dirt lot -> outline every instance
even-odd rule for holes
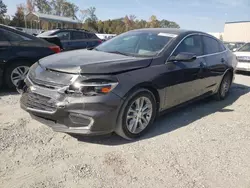
[[[66,134],[54,132],[49,128],[32,120],[27,113],[21,110],[19,106],[19,95],[14,93],[10,94],[5,92],[0,92],[0,187],[7,188],[31,188],[35,187],[42,188],[46,187],[51,188],[72,188],[113,187],[117,188],[124,187],[142,188],[153,187],[214,188],[250,188],[250,80],[250,76],[242,75],[237,75],[230,96],[227,100],[220,102],[208,99],[202,101],[166,115],[158,120],[148,135],[138,141],[128,142],[114,135],[100,138],[74,138]]]

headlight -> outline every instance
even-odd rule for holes
[[[118,84],[118,82],[105,81],[91,82],[87,81],[89,82],[76,82],[69,86],[69,88],[67,91],[67,93],[82,95],[89,96],[103,95],[111,92]]]

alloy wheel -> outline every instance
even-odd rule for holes
[[[150,99],[146,97],[140,97],[131,103],[131,104],[128,110],[126,118],[126,124],[128,131],[134,134],[137,134],[143,131],[148,125],[151,119],[153,112],[153,107],[152,103]]]
[[[229,90],[230,86],[230,81],[229,77],[226,77],[223,81],[221,87],[221,96],[224,97],[225,97]]]
[[[11,73],[11,80],[14,85],[17,86],[18,81],[23,80],[25,79],[28,73],[29,69],[29,67],[27,66],[19,66],[15,68]]]

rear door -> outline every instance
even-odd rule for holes
[[[204,35],[203,37],[202,35],[204,47],[204,57],[207,67],[206,65],[206,69],[204,72],[204,92],[212,92],[219,86],[222,75],[223,75],[227,68],[227,62],[226,51],[225,47],[221,43],[221,42],[209,36]]]
[[[74,31],[70,32],[72,33],[72,38],[70,47],[72,48],[70,49],[84,49],[88,47],[87,34],[86,36],[85,32],[79,31]]]
[[[60,39],[63,49],[67,51],[67,50],[71,50],[72,46],[71,48],[72,44],[70,43],[72,43],[71,38],[70,31],[58,31],[60,32],[56,32],[55,35]]]
[[[168,77],[166,81],[170,83],[170,86],[166,88],[166,99],[165,103],[167,108],[174,106],[193,99],[203,94],[202,90],[203,86],[203,78],[202,80],[203,70],[205,65],[205,61],[203,57],[203,47],[201,35],[195,34],[185,38],[179,45],[173,53],[172,56],[176,56],[182,52],[194,53],[197,57],[197,59],[191,62],[184,62],[186,61],[178,62],[167,62],[166,64],[169,72],[167,77]]]

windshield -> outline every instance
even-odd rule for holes
[[[238,51],[245,52],[250,52],[250,43],[248,43],[246,44],[239,49],[238,50]]]
[[[37,35],[38,37],[49,36],[53,33],[57,31],[58,30],[51,30],[47,31]]]
[[[110,40],[103,43],[94,49],[100,51],[114,53],[118,53],[126,55],[137,56],[154,56],[158,54],[164,47],[175,35],[166,33],[141,32],[127,32],[111,39]]]

